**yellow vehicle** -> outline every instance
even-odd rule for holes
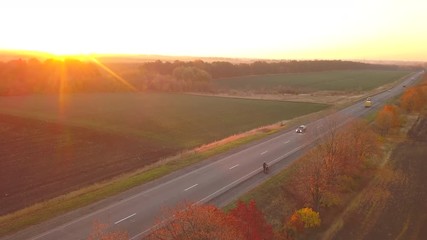
[[[372,102],[371,98],[368,97],[364,103],[364,107],[367,108],[371,107],[372,106]]]

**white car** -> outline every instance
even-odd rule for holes
[[[306,126],[305,125],[301,125],[296,129],[296,133],[302,133],[306,131]]]

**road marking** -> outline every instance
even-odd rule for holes
[[[194,184],[194,185],[185,189],[184,191],[186,191],[197,186],[199,184]]]
[[[135,213],[131,215],[129,215],[129,216],[124,218],[120,220],[115,222],[114,224],[117,224],[130,218],[136,215],[136,213]]]
[[[286,144],[290,142],[290,140],[287,140],[287,141],[283,143]]]
[[[269,151],[265,151],[261,153],[259,154],[262,155],[263,155],[267,153]]]
[[[238,164],[235,165],[229,168],[230,170],[240,165]]]

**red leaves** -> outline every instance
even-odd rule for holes
[[[126,232],[120,231],[111,231],[107,229],[109,228],[108,224],[98,223],[100,222],[94,222],[93,225],[92,230],[90,234],[87,239],[88,240],[128,240],[129,238],[128,234]]]
[[[208,239],[235,240],[244,239],[243,236],[237,228],[237,223],[236,219],[228,215],[212,205],[194,205],[188,204],[181,208],[172,209],[168,215],[173,217],[162,220],[158,225],[162,226],[151,233],[148,239],[166,240],[184,240],[203,239],[210,240]]]
[[[273,229],[266,221],[262,213],[257,209],[254,200],[247,204],[238,201],[237,207],[228,213],[222,211],[216,207],[211,205],[194,205],[188,204],[181,208],[173,209],[168,215],[173,217],[165,219],[159,223],[160,227],[150,234],[149,239],[166,240],[187,240],[202,239],[207,240],[211,239],[220,240],[250,240],[266,240],[274,238]]]
[[[230,215],[234,217],[238,220],[237,224],[239,229],[243,234],[245,239],[258,240],[264,240],[273,239],[273,235],[274,236],[272,227],[267,222],[261,211],[257,209],[255,201],[253,199],[247,204],[241,201],[238,202],[236,208],[230,211]]]

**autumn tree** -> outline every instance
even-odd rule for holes
[[[250,200],[248,204],[246,204],[242,201],[238,201],[236,207],[228,213],[236,219],[237,219],[237,226],[239,230],[244,234],[244,239],[259,240],[266,240],[273,239],[274,233],[271,225],[267,223],[267,222],[262,212],[257,208],[254,200]]]
[[[296,174],[283,187],[284,194],[294,198],[296,201],[299,207],[304,206],[310,206],[315,209],[318,210],[320,207],[323,197],[328,189],[328,183],[326,179],[326,172],[321,157],[320,153],[319,148],[314,148],[307,153],[300,161],[299,167],[296,171]]]
[[[357,173],[365,161],[379,152],[380,147],[377,136],[366,122],[360,121],[353,121],[338,130],[339,124],[330,122],[331,127],[320,141],[318,145],[307,153],[300,161],[299,168],[291,179],[291,183],[283,187],[284,194],[291,194],[301,206],[309,206],[318,211],[321,206],[330,206],[339,203],[339,189],[342,188],[342,181]]]
[[[341,146],[343,149],[340,156],[343,168],[343,172],[340,174],[345,174],[352,175],[360,169],[363,163],[363,162],[376,155],[380,154],[380,143],[377,135],[372,128],[366,121],[362,120],[354,120],[345,127],[341,133]]]
[[[165,218],[159,220],[159,228],[155,229],[147,238],[153,240],[193,240],[200,239],[207,240],[241,240],[245,239],[244,236],[238,227],[240,225],[235,217],[227,214],[214,206],[210,205],[184,204],[185,206],[170,210],[166,213]]]
[[[398,109],[396,106],[392,105],[385,105],[378,113],[375,119],[375,125],[382,135],[388,134],[391,129],[396,128],[400,126],[400,119]]]
[[[319,227],[321,223],[320,215],[319,213],[314,211],[310,208],[301,208],[303,209],[296,210],[291,216],[286,224],[285,228],[287,229],[287,232],[290,236],[295,238],[298,235],[304,233],[307,229],[311,229]]]
[[[407,89],[401,97],[400,100],[400,104],[403,109],[408,112],[419,112],[425,105],[427,101],[427,89],[426,87],[422,85],[423,86],[418,86],[412,87]]]
[[[92,228],[92,230],[87,239],[88,240],[129,240],[129,237],[127,233],[122,231],[117,231],[109,230],[109,225],[98,222],[94,222]]]

